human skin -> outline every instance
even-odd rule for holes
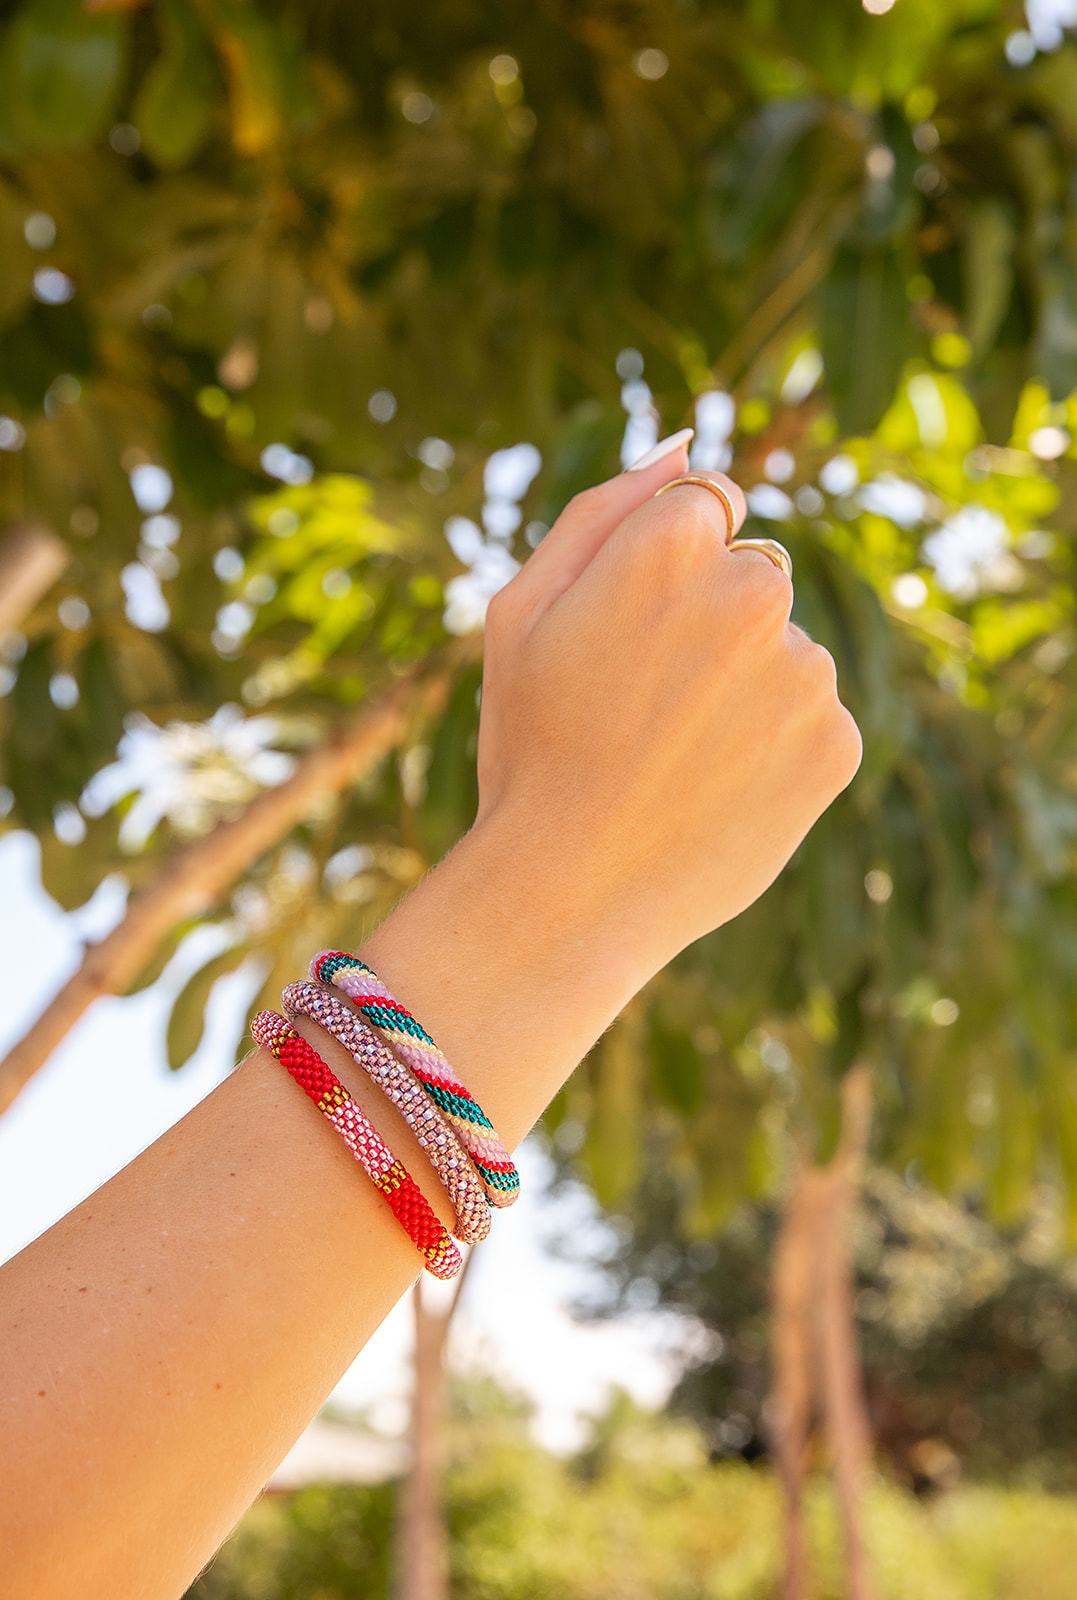
[[[493,601],[488,619],[479,751],[480,806],[472,829],[362,946],[362,954],[435,1037],[513,1149],[581,1059],[634,994],[684,946],[739,914],[773,880],[813,822],[856,773],[860,736],[839,699],[832,659],[789,622],[792,585],[763,555],[726,550],[724,510],[705,488],[680,486],[656,499],[653,491],[688,465],[680,447],[642,471],[624,474],[574,499],[518,576]],[[417,1253],[335,1133],[273,1059],[257,1050],[153,1146],[0,1270],[0,1564],[6,1600],[176,1600],[217,1548],[363,1345],[420,1273]],[[408,1127],[335,1041],[301,1018],[298,1028],[319,1049],[416,1178],[446,1224],[453,1220],[445,1195]],[[720,478],[739,510],[741,491]]]

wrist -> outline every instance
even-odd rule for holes
[[[531,808],[503,804],[485,813],[420,886],[454,904],[463,895],[469,916],[499,930],[498,946],[516,962],[557,974],[571,964],[628,1001],[669,957],[660,950],[656,927],[648,927],[641,913],[642,899],[632,883],[623,883],[613,863],[602,861],[599,849],[583,851],[567,834],[553,832]]]
[[[487,1109],[507,1146],[518,1141],[595,1040],[657,968],[653,951],[625,933],[624,901],[600,874],[582,873],[567,852],[543,841],[523,815],[503,808],[487,813],[363,944],[360,954],[431,1033]]]

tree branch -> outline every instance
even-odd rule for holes
[[[2,1113],[99,996],[122,991],[147,963],[163,938],[181,921],[212,906],[266,850],[272,847],[309,813],[320,795],[337,793],[375,766],[400,740],[417,708],[429,716],[445,702],[452,676],[451,666],[443,665],[440,671],[423,676],[414,671],[362,709],[325,744],[306,755],[284,783],[257,796],[242,813],[181,850],[155,881],[136,895],[119,925],[99,943],[88,947],[80,966],[0,1064],[0,1109]]]
[[[61,540],[39,523],[20,523],[11,527],[0,542],[0,633],[16,629],[56,580],[67,564],[68,552]]]

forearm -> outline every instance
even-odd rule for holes
[[[0,1541],[12,1596],[176,1596],[213,1552],[367,1339],[419,1273],[416,1252],[343,1145],[275,1060],[258,1051],[173,1129],[0,1272],[4,1420],[0,1470]],[[551,855],[541,866],[508,824],[494,817],[473,832],[376,932],[362,952],[437,1038],[511,1147],[518,1143],[587,1049],[647,975],[646,960],[605,936],[610,917],[596,888],[587,904]],[[298,1025],[330,1063],[449,1222],[452,1210],[408,1128],[336,1042],[302,1019]]]

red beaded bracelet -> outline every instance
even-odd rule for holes
[[[382,1195],[424,1259],[425,1269],[442,1279],[453,1278],[463,1265],[460,1251],[422,1192],[343,1085],[311,1045],[284,1018],[270,1011],[262,1011],[253,1018],[250,1031],[256,1042],[276,1057],[331,1123]]]

